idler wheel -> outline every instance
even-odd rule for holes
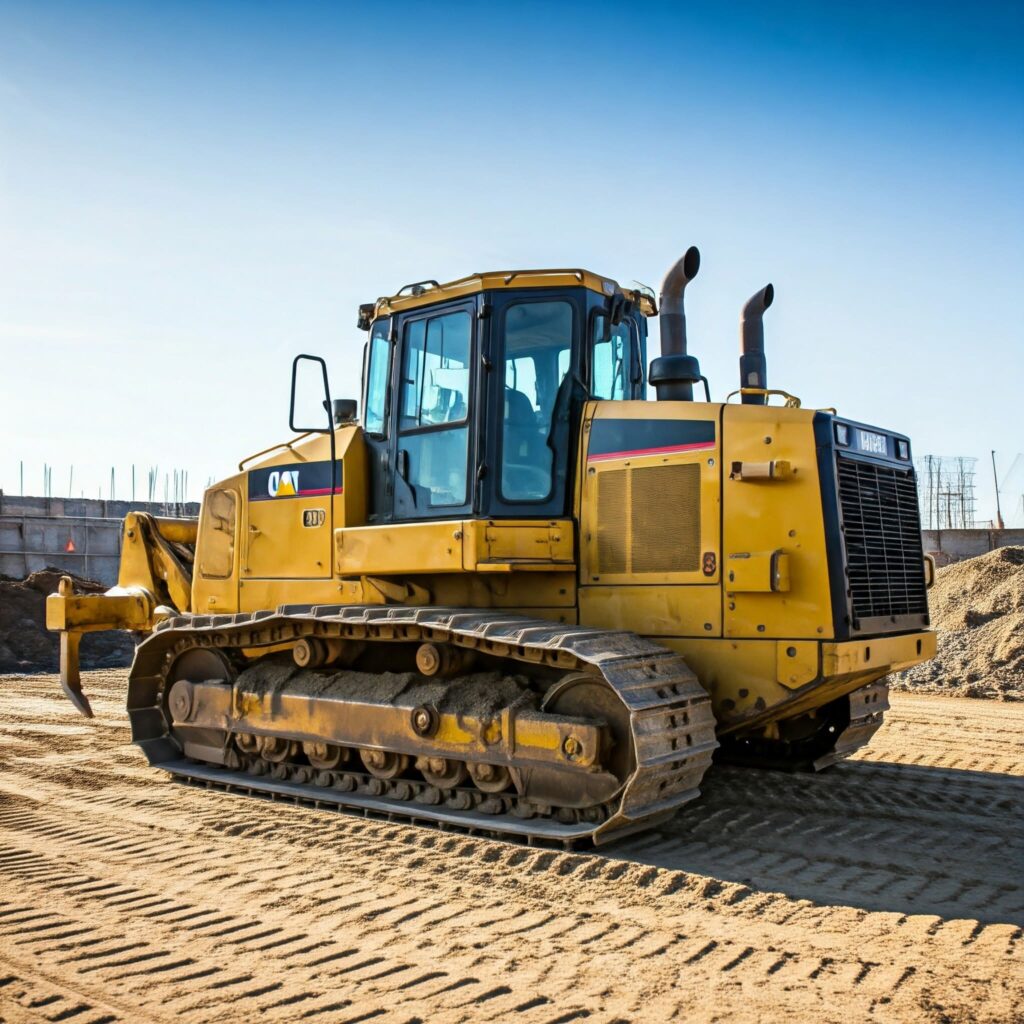
[[[546,693],[541,709],[549,714],[603,720],[608,728],[601,753],[601,765],[622,783],[627,779],[634,767],[629,711],[615,692],[600,679],[586,673],[568,673]],[[562,752],[567,761],[572,761],[576,752],[568,736]]]
[[[334,769],[346,759],[347,752],[341,747],[323,742],[303,742],[302,747],[303,752],[311,765],[318,769]]]
[[[421,757],[416,760],[416,767],[428,782],[439,789],[448,789],[453,788],[463,783],[467,776],[466,765],[462,762],[442,757]]]
[[[360,751],[360,757],[368,772],[376,778],[385,780],[395,778],[407,770],[410,760],[408,755],[387,751],[364,749]]]
[[[471,762],[467,765],[469,774],[477,788],[486,793],[499,793],[511,786],[511,776],[509,771],[506,767],[488,764]]]

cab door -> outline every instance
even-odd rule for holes
[[[391,468],[393,491],[392,519],[396,521],[452,518],[468,514],[472,508],[476,439],[474,427],[477,362],[473,357],[477,321],[475,300],[432,307],[398,316],[396,331],[398,346],[395,362],[394,407],[391,413]]]

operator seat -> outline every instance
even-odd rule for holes
[[[504,460],[506,464],[530,464],[536,452],[540,438],[537,415],[528,397],[520,391],[505,387],[505,398],[503,444]]]

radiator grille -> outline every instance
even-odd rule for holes
[[[852,611],[855,620],[884,616],[927,615],[920,519],[914,470],[839,456],[837,460],[839,497],[842,513]]]

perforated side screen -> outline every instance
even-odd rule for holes
[[[604,574],[696,572],[700,568],[701,550],[700,514],[700,464],[678,464],[641,467],[601,472],[598,477],[597,542],[598,572]]]
[[[700,565],[700,467],[696,463],[632,469],[632,501],[632,573],[697,571]]]
[[[598,561],[599,573],[627,573],[626,557],[627,551],[627,470],[615,470],[601,473],[598,478]]]

